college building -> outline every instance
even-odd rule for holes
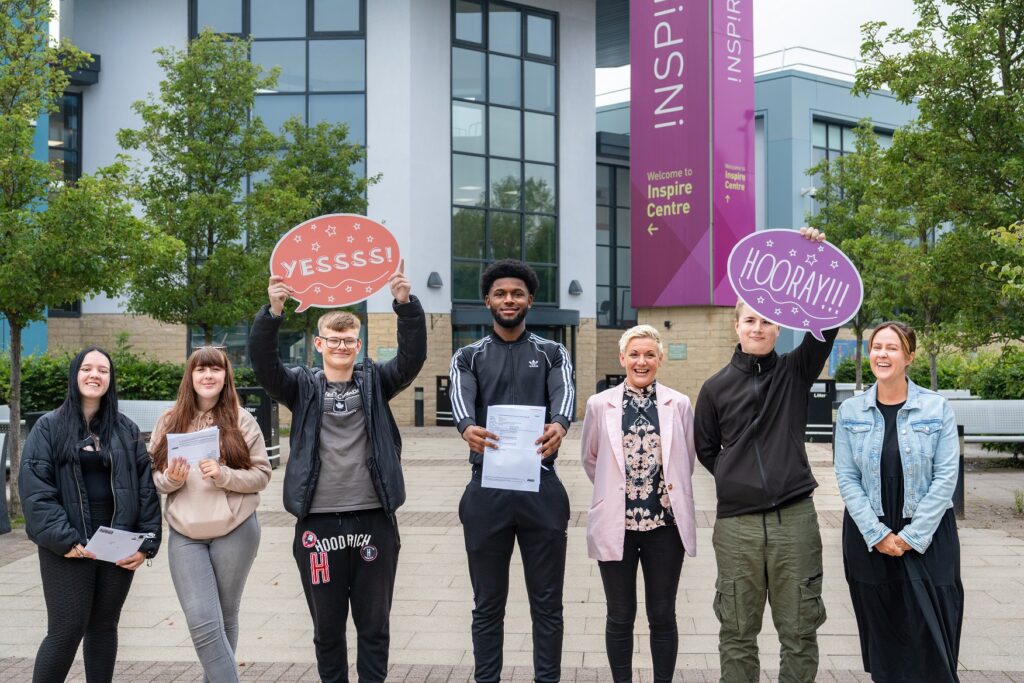
[[[479,273],[493,259],[512,257],[531,263],[542,281],[527,322],[532,331],[564,343],[573,357],[581,414],[585,398],[609,375],[619,375],[617,340],[625,328],[639,322],[655,325],[671,348],[659,376],[669,385],[695,397],[703,380],[727,362],[735,342],[731,308],[704,306],[637,309],[631,305],[631,275],[644,264],[632,262],[629,202],[629,101],[596,106],[595,72],[629,64],[629,0],[75,0],[61,0],[54,32],[95,56],[90,68],[75,74],[59,112],[41,119],[37,131],[39,153],[60,164],[69,180],[111,163],[119,153],[116,131],[139,126],[130,104],[158,91],[161,74],[153,49],[163,46],[182,47],[203,28],[252,38],[251,59],[268,68],[281,67],[276,90],[258,94],[254,112],[272,129],[295,114],[310,122],[347,122],[351,139],[367,146],[366,172],[382,177],[368,192],[368,216],[387,225],[400,244],[408,276],[427,313],[429,359],[414,386],[424,389],[426,424],[433,424],[438,383],[445,379],[453,350],[487,334],[491,319],[479,291]],[[829,55],[798,50],[755,60],[754,182],[757,229],[797,227],[814,207],[814,181],[805,171],[820,160],[852,151],[852,128],[869,116],[883,140],[915,114],[885,92],[852,97],[852,63]],[[132,347],[152,357],[181,362],[202,333],[126,314],[123,301],[101,296],[56,308],[25,332],[25,353],[78,348],[86,344],[114,345],[119,334],[128,333]],[[395,319],[386,287],[359,306],[364,322],[364,349],[376,358],[394,353]],[[245,360],[246,322],[215,334],[236,360]],[[400,424],[412,424],[414,391],[406,391],[393,402]],[[298,333],[281,344],[287,361],[301,362],[303,341]],[[797,334],[783,331],[778,348],[785,350],[797,344]]]

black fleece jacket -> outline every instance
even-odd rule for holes
[[[800,345],[790,353],[780,355],[775,352],[759,357],[744,353],[737,344],[731,362],[704,383],[695,408],[695,444],[698,460],[715,476],[718,518],[776,509],[810,494],[817,485],[810,468],[804,445],[809,390],[829,357],[838,329],[823,331],[825,342],[819,342],[808,332]]]
[[[320,470],[319,441],[326,379],[322,369],[298,366],[286,368],[281,364],[278,352],[278,331],[284,318],[271,315],[268,305],[264,305],[255,318],[249,337],[249,351],[253,369],[260,384],[276,400],[286,405],[292,413],[289,458],[286,467],[283,489],[284,508],[301,520],[308,515]],[[405,501],[405,484],[400,462],[402,445],[401,436],[389,406],[388,401],[411,384],[421,369],[427,354],[425,314],[415,295],[406,304],[392,303],[398,317],[396,358],[379,365],[368,357],[354,368],[353,378],[361,394],[367,430],[372,447],[367,465],[378,497],[385,512],[394,519],[394,513]]]

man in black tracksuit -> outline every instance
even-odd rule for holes
[[[378,365],[368,357],[360,364],[355,362],[361,347],[358,318],[345,311],[331,311],[320,318],[314,343],[324,359],[324,368],[282,367],[278,352],[278,331],[283,320],[283,305],[293,290],[278,276],[271,277],[268,292],[270,303],[259,311],[250,332],[250,358],[259,382],[275,400],[285,404],[292,412],[290,450],[284,481],[284,506],[297,520],[292,548],[314,626],[314,641],[320,678],[325,682],[348,682],[346,624],[350,606],[357,635],[357,670],[359,682],[381,682],[388,676],[389,620],[400,544],[395,513],[406,497],[401,465],[401,437],[387,402],[414,381],[426,358],[425,314],[403,273],[404,262],[390,280],[397,322],[398,354],[393,360]]]
[[[456,351],[451,362],[451,400],[457,427],[470,448],[472,477],[460,502],[459,514],[463,527],[474,598],[472,631],[476,682],[500,681],[502,667],[503,623],[509,583],[509,566],[515,541],[519,543],[533,622],[534,680],[543,683],[559,680],[563,629],[562,599],[569,506],[567,492],[553,469],[557,451],[574,415],[574,380],[571,362],[564,346],[527,332],[525,319],[539,284],[535,271],[524,263],[508,259],[492,263],[481,276],[481,291],[494,319],[492,335]],[[538,493],[480,487],[485,449],[495,447],[496,436],[485,429],[488,407],[496,405],[545,406],[546,414],[544,432],[536,442],[542,466]]]
[[[795,351],[780,355],[773,349],[780,330],[741,301],[737,304],[735,325],[739,341],[730,363],[703,384],[695,410],[695,445],[698,459],[714,475],[718,502],[713,541],[718,569],[714,610],[720,622],[720,649],[721,681],[731,683],[760,680],[757,640],[767,596],[781,645],[780,682],[812,682],[818,667],[817,629],[827,618],[821,598],[822,578],[821,539],[812,495],[817,483],[812,474],[804,446],[809,391],[828,358],[838,329],[824,331],[824,343],[807,334]],[[801,228],[801,233],[810,240],[824,240],[824,235],[813,229]]]

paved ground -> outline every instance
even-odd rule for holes
[[[468,475],[462,442],[445,429],[404,430],[408,501],[400,515],[403,543],[392,620],[391,681],[465,681],[471,679],[470,589],[461,532],[455,511]],[[1024,524],[1012,513],[1013,491],[1024,488],[1024,471],[968,471],[968,518],[960,523],[966,607],[960,662],[963,681],[1024,681]],[[262,544],[243,598],[239,654],[244,680],[316,681],[311,626],[291,555],[292,518],[281,510],[282,470],[277,470],[261,506]],[[190,681],[202,679],[163,555],[150,566],[140,569],[121,619],[118,681]],[[559,471],[568,489],[572,506],[565,594],[564,678],[579,681],[609,681],[603,640],[604,598],[596,564],[585,556],[585,513],[590,501],[590,484],[578,463],[578,431],[575,427],[563,451]],[[825,600],[830,615],[820,632],[821,681],[870,680],[862,673],[856,626],[843,576],[840,543],[841,503],[831,471],[829,446],[809,445],[812,465],[821,486],[816,495],[825,550]],[[702,469],[695,476],[695,497],[698,510],[698,556],[685,561],[677,605],[681,638],[677,681],[717,680],[717,621],[712,613],[715,567],[710,541],[714,504],[713,481]],[[45,632],[45,613],[34,547],[17,531],[0,539],[0,681],[30,680],[31,659]],[[506,625],[505,678],[525,681],[531,677],[530,622],[520,563],[516,557]],[[779,651],[768,612],[761,644],[764,681],[775,680]],[[636,651],[637,680],[651,680],[646,625],[642,617],[637,622]],[[84,680],[79,662],[71,680]],[[972,513],[983,528],[972,526]]]

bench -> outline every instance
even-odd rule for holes
[[[949,403],[953,410],[958,424],[963,425],[965,442],[970,443],[997,442],[1002,443],[1024,443],[1024,400],[976,400],[950,399]]]
[[[159,418],[163,413],[174,405],[174,400],[123,400],[118,400],[118,407],[120,412],[137,424],[143,436],[148,440]]]

